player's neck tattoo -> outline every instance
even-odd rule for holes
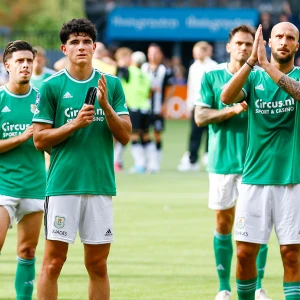
[[[278,86],[294,98],[295,100],[300,101],[300,82],[288,77],[287,75],[283,75],[279,80],[277,84]]]

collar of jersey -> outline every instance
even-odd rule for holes
[[[28,96],[31,92],[32,91],[32,87],[30,84],[30,88],[28,92],[29,93],[23,94],[15,94],[9,91],[7,87],[6,86],[5,84],[4,88],[5,92],[11,96],[18,98],[24,98]]]
[[[85,80],[77,80],[71,76],[67,70],[68,69],[64,69],[65,74],[73,81],[77,83],[84,83],[88,82],[94,78],[95,73],[95,69],[93,67],[93,71],[89,78]]]

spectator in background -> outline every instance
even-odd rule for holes
[[[67,66],[68,60],[66,56],[63,56],[63,57],[59,59],[59,60],[55,62],[53,67],[55,71],[59,71],[63,69],[67,68]]]
[[[187,108],[191,115],[190,119],[191,125],[191,131],[189,136],[188,147],[189,151],[185,152],[182,157],[180,163],[177,168],[177,170],[182,172],[191,171],[196,171],[199,169],[198,158],[198,153],[201,142],[202,137],[204,132],[206,132],[206,145],[207,143],[207,126],[203,127],[198,127],[195,122],[194,117],[194,108],[195,102],[199,97],[200,93],[201,81],[204,72],[216,66],[217,66],[217,62],[213,61],[207,54],[211,54],[208,43],[204,41],[200,41],[194,45],[193,49],[193,53],[194,63],[190,66],[189,70],[187,86]]]
[[[154,162],[148,169],[149,172],[158,172],[160,168],[162,156],[162,133],[164,129],[164,123],[167,110],[167,105],[168,99],[172,97],[175,89],[174,84],[174,78],[172,70],[162,64],[163,56],[164,56],[161,47],[157,44],[153,43],[149,45],[147,54],[148,58],[148,61],[142,65],[142,71],[148,74],[151,80],[151,96],[150,100],[151,104],[150,119],[150,124],[154,129],[154,137],[156,144],[156,148],[152,143],[145,145],[147,154],[149,152],[149,156],[156,158],[150,161]],[[165,92],[167,87],[169,87],[168,93],[166,95]]]
[[[3,61],[3,56],[4,55],[0,54],[0,86],[6,84],[8,81],[8,74],[5,68]]]
[[[181,58],[178,56],[173,56],[171,60],[173,73],[174,73],[174,83],[177,85],[182,85],[186,84],[186,77],[185,79],[186,70],[182,64]]]
[[[37,52],[36,56],[33,63],[33,73],[30,82],[33,86],[39,89],[40,89],[44,80],[50,76],[55,73],[55,71],[46,67],[47,61],[46,55],[46,51],[41,47],[39,46],[35,46],[34,48]]]
[[[150,104],[148,100],[151,89],[151,81],[147,74],[141,71],[141,65],[146,62],[146,55],[142,52],[138,51],[131,54],[131,62],[128,71],[127,77],[124,76],[121,80],[126,97],[126,101],[130,114],[132,125],[131,144],[131,151],[134,162],[134,166],[131,170],[132,173],[145,173],[149,164],[151,167],[151,157],[147,157],[147,154],[143,145],[151,143],[149,133],[149,118]]]
[[[116,50],[115,56],[117,67],[116,72],[118,77],[124,81],[128,82],[128,68],[130,64],[131,60],[132,50],[126,47],[122,47]],[[120,142],[116,141],[114,147],[114,168],[116,172],[124,170],[123,169],[123,155],[124,147]],[[126,91],[125,93],[125,98],[126,96]]]
[[[271,14],[268,12],[262,12],[260,18],[260,23],[262,26],[262,31],[264,40],[268,41],[269,38],[271,34],[271,32],[273,25],[271,21]],[[268,57],[270,57],[271,53],[269,46],[267,46],[266,49]]]
[[[109,74],[116,75],[116,62],[108,56],[108,51],[104,44],[100,42],[96,42],[96,48],[93,55],[93,59],[92,61],[93,67],[98,69],[102,72]]]

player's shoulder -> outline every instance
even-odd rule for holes
[[[219,63],[221,64],[217,64],[212,66],[208,70],[207,69],[205,73],[208,74],[214,74],[218,72],[227,72],[228,69],[227,64],[228,63]]]
[[[118,77],[112,74],[111,74],[104,72],[103,72],[96,68],[94,68],[96,76],[100,77],[99,78],[103,75],[107,78],[112,78],[112,80],[114,80],[118,79]]]
[[[300,77],[300,67],[298,66],[294,66],[294,68],[292,70],[289,74],[293,77],[297,78],[299,81]]]
[[[44,82],[44,84],[50,85],[54,85],[58,83],[64,78],[66,77],[66,70],[64,69],[62,70],[61,70],[57,72],[56,72],[50,76],[46,78],[43,82]]]
[[[39,89],[32,85],[31,86],[31,92],[35,94],[38,94],[39,93]]]

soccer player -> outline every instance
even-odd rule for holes
[[[172,71],[162,64],[163,54],[161,47],[157,44],[153,43],[149,45],[147,54],[148,58],[148,61],[142,65],[142,71],[146,73],[150,76],[152,89],[151,92],[151,108],[150,125],[153,126],[156,145],[152,143],[145,145],[145,149],[149,157],[154,155],[153,164],[149,165],[148,171],[154,173],[159,171],[162,157],[162,133],[164,129],[164,120],[166,112],[167,104],[168,99],[172,97],[175,89],[174,84],[174,80]],[[166,87],[169,86],[169,92],[165,96]]]
[[[60,31],[61,49],[66,56],[68,61],[67,68],[46,79],[41,89],[41,97],[33,119],[34,125],[34,142],[37,149],[51,149],[51,160],[47,181],[45,211],[45,228],[46,242],[43,262],[38,284],[38,299],[45,300],[58,299],[58,286],[57,281],[67,256],[68,246],[74,242],[78,229],[84,248],[84,257],[85,265],[89,275],[89,299],[106,300],[110,297],[109,281],[107,271],[107,260],[111,243],[114,237],[112,203],[112,198],[116,193],[113,163],[113,137],[124,145],[130,140],[131,124],[120,80],[115,76],[104,74],[92,67],[92,58],[95,48],[96,28],[89,20],[80,18],[64,23]],[[98,92],[94,106],[83,104],[89,87],[97,87]]]
[[[233,250],[231,233],[233,227],[235,207],[235,203],[239,193],[241,177],[246,153],[247,139],[247,126],[248,122],[247,107],[247,103],[243,101],[235,105],[225,106],[221,101],[220,96],[222,89],[232,77],[245,63],[250,56],[254,40],[254,31],[250,26],[242,25],[232,29],[229,34],[229,42],[227,43],[226,50],[230,55],[230,59],[229,63],[223,63],[211,70],[204,73],[202,80],[199,99],[196,103],[195,114],[195,120],[198,126],[205,126],[209,124],[209,141],[208,162],[207,169],[209,173],[210,188],[209,193],[209,208],[215,210],[216,214],[216,230],[214,236],[214,249],[216,265],[220,284],[219,292],[215,299],[218,300],[224,299],[228,300],[231,299],[230,273]],[[257,262],[257,266],[259,270],[259,279],[256,289],[256,299],[267,299],[266,292],[261,285],[261,281],[263,277],[267,254],[267,245],[263,245],[261,249],[260,255]]]
[[[296,26],[288,22],[283,22],[275,25],[272,29],[269,44],[271,51],[271,60],[267,60],[266,50],[262,35],[262,26],[258,27],[251,56],[235,75],[224,89],[221,95],[222,102],[229,104],[234,102],[247,101],[249,117],[248,138],[248,145],[242,177],[241,190],[237,204],[235,223],[235,238],[237,242],[237,268],[236,272],[239,300],[249,300],[254,299],[254,289],[257,279],[257,271],[255,265],[255,260],[261,244],[267,244],[274,225],[279,244],[284,269],[283,286],[286,300],[300,299],[300,217],[299,210],[300,174],[299,170],[300,162],[299,120],[300,82],[300,68],[294,66],[295,53],[299,47],[299,31]],[[252,72],[257,60],[262,68]]]
[[[34,48],[37,52],[36,51],[36,56],[34,60],[33,67],[33,73],[30,82],[33,86],[39,89],[40,89],[44,80],[50,76],[55,73],[55,71],[46,67],[47,60],[46,56],[46,52],[42,47],[38,46],[34,46]]]
[[[16,300],[28,300],[32,298],[35,276],[35,253],[38,242],[42,219],[45,194],[46,176],[44,156],[43,152],[37,151],[34,146],[32,136],[33,132],[32,123],[32,118],[35,111],[35,104],[39,97],[38,91],[29,84],[36,52],[26,41],[17,40],[9,43],[4,50],[3,59],[5,68],[9,75],[9,82],[0,88],[0,253],[4,243],[8,229],[11,228],[15,218],[17,225],[17,267],[15,280]]]

